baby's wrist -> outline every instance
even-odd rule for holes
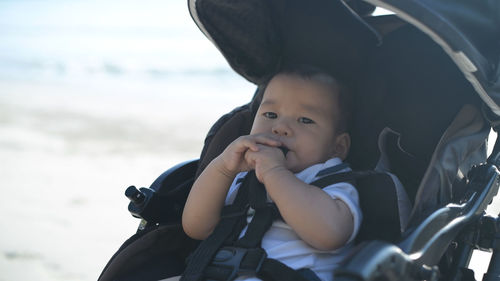
[[[262,183],[265,185],[269,183],[274,181],[277,177],[278,179],[286,175],[291,172],[283,166],[275,166],[268,170],[262,176]]]
[[[236,176],[237,172],[233,171],[232,171],[226,167],[225,162],[220,156],[216,158],[214,162],[216,168],[218,172],[228,178],[232,179]]]

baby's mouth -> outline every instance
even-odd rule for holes
[[[279,146],[281,147],[278,147],[283,153],[286,158],[286,154],[287,154],[289,150],[288,148],[284,146]]]

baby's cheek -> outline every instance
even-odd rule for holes
[[[286,168],[294,173],[296,173],[300,171],[300,163],[298,159],[296,154],[293,152],[289,152],[286,157],[285,162],[285,166]]]

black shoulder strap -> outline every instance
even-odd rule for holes
[[[238,247],[249,248],[260,247],[262,239],[265,233],[270,227],[275,219],[276,218],[280,217],[280,215],[275,204],[267,202],[267,193],[263,184],[259,182],[255,174],[248,175],[249,187],[248,195],[249,199],[249,205],[255,210],[255,214],[252,220],[248,225],[248,229],[243,237],[237,241],[234,245]]]
[[[312,185],[316,186],[320,188],[324,188],[330,185],[342,182],[355,182],[357,179],[375,174],[377,173],[377,172],[369,170],[365,171],[351,171],[338,173],[334,174],[330,174],[320,178],[310,183],[310,185]]]
[[[181,281],[195,281],[202,280],[205,268],[209,265],[212,260],[212,258],[233,233],[240,232],[246,222],[246,214],[248,207],[248,192],[250,183],[247,177],[240,188],[233,204],[225,206],[222,211],[221,221],[217,225],[213,232],[208,238],[201,242],[197,249],[191,254],[186,268],[181,278]]]

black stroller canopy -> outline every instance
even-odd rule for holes
[[[383,7],[396,13],[399,17],[417,27],[433,39],[436,43],[440,45],[443,49],[455,63],[485,103],[496,115],[500,115],[500,28],[500,3],[495,0],[476,1],[464,0],[451,1],[435,0],[365,0],[368,2]]]
[[[495,115],[500,116],[500,2],[493,0],[476,1],[466,0],[447,1],[443,0],[365,0],[366,3],[360,1],[282,0],[189,0],[189,8],[193,18],[202,31],[220,50],[234,70],[253,83],[261,84],[284,63],[310,63],[326,68],[338,75],[345,74],[348,80],[355,80],[369,49],[381,43],[384,33],[398,24],[399,20],[394,17],[376,19],[367,15],[358,14],[351,8],[364,7],[369,3],[383,7],[391,11],[404,22],[408,22],[424,33],[440,46],[463,74],[462,78],[468,82]]]
[[[279,69],[282,64],[313,64],[341,76],[349,75],[354,76],[370,48],[380,43],[379,35],[367,24],[362,21],[350,8],[339,1],[325,1],[321,0],[301,1],[265,1],[261,0],[233,1],[190,0],[189,7],[193,18],[205,35],[216,45],[235,71],[250,81],[258,85],[264,82]]]

